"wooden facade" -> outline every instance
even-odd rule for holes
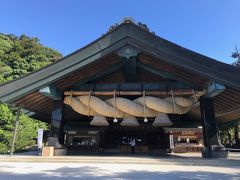
[[[202,149],[204,145],[203,142],[203,135],[202,128],[201,126],[197,128],[164,128],[166,134],[167,134],[173,138],[173,143],[172,147],[170,146],[171,151],[176,153],[195,152],[201,152]]]

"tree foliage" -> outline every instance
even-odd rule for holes
[[[223,124],[219,127],[220,129],[221,140],[223,144],[229,147],[240,148],[240,117],[239,120],[231,121],[224,124]],[[235,47],[235,49],[233,53],[231,55],[232,59],[233,58],[237,60],[232,64],[235,66],[239,68],[240,68],[240,53],[237,47]]]
[[[239,140],[239,131],[240,121],[229,121],[231,122],[224,123],[219,126],[220,131],[221,141],[225,146],[230,147],[239,148],[240,143]]]
[[[0,33],[0,83],[4,83],[10,80],[13,80],[45,66],[60,59],[63,56],[58,52],[50,48],[44,46],[40,44],[39,39],[26,36],[27,35],[22,35],[18,37],[12,34],[8,34],[8,35]],[[25,150],[34,146],[36,141],[33,139],[37,137],[37,129],[42,128],[46,129],[47,125],[41,122],[30,118],[23,114],[21,114],[20,118],[20,122],[18,130],[16,145],[16,151]],[[9,151],[12,140],[13,135],[13,131],[15,123],[16,113],[7,105],[0,102],[0,153],[5,153]]]
[[[235,51],[232,53],[231,57],[237,60],[236,61],[236,62],[233,63],[233,65],[240,68],[240,53],[237,47],[235,47]]]
[[[14,35],[8,35],[0,34],[0,82],[3,82],[14,79],[33,71],[45,66],[57,60],[63,56],[55,50],[44,46],[40,44],[38,38],[31,38],[25,35],[18,37]]]

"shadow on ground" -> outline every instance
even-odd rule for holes
[[[179,154],[109,154],[111,153],[105,154],[98,155],[100,154],[83,154],[79,156],[56,156],[49,158],[50,157],[32,156],[12,156],[0,157],[0,162],[17,162],[22,163],[20,162],[39,163],[77,163],[81,164],[88,163],[101,163],[110,164],[114,162],[116,164],[144,164],[169,165],[192,166],[214,166],[221,167],[240,166],[240,153],[231,154],[231,156],[229,159],[213,158],[202,158],[199,156],[187,156]]]
[[[45,179],[57,179],[62,180],[69,179],[67,180],[84,179],[90,180],[93,179],[162,179],[166,180],[171,179],[171,180],[176,179],[193,179],[206,180],[211,179],[218,180],[233,179],[235,180],[240,179],[240,172],[236,174],[233,174],[225,172],[211,172],[202,170],[192,171],[176,171],[172,169],[166,172],[160,172],[153,170],[142,170],[144,171],[136,170],[130,170],[128,169],[122,172],[109,171],[105,168],[101,168],[92,166],[86,166],[74,168],[64,166],[66,167],[57,168],[53,170],[45,170],[39,173],[34,173],[26,174],[19,172],[17,174],[13,172],[2,172],[0,167],[0,179],[3,180],[28,180],[32,179],[36,180]],[[239,167],[230,167],[237,169],[238,171]],[[11,169],[11,165],[7,167]]]

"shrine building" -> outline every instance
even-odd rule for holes
[[[33,118],[52,124],[45,146],[54,147],[55,155],[62,154],[75,154],[87,152],[102,153],[130,153],[129,141],[135,140],[135,153],[142,153],[202,151],[204,157],[227,157],[227,153],[220,141],[217,127],[219,124],[240,119],[240,69],[192,51],[159,37],[149,30],[145,24],[137,23],[130,19],[124,19],[122,23],[112,26],[104,35],[82,48],[45,67],[27,75],[1,85],[0,90],[0,102],[20,107],[22,111]]]

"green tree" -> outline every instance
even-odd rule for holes
[[[0,152],[4,153],[7,152],[10,146],[12,137],[12,133],[14,122],[14,115],[10,108],[5,104],[0,104],[0,140],[1,138],[0,145]]]
[[[32,147],[36,144],[37,132],[39,128],[47,129],[48,128],[47,124],[39,121],[37,121],[23,114],[20,117],[20,123],[18,129],[17,137],[15,146],[16,150],[20,151],[27,150]]]
[[[14,35],[8,35],[0,34],[0,83],[20,77],[28,73],[38,69],[58,60],[63,56],[60,53],[53,49],[46,47],[41,44],[37,38],[32,38],[25,35],[18,37]]]
[[[19,37],[12,34],[4,34],[0,33],[0,84],[8,81],[22,76],[45,66],[60,59],[62,56],[60,53],[53,49],[44,46],[40,43],[39,39],[26,36],[24,34]],[[26,150],[34,146],[36,142],[34,139],[37,135],[38,128],[47,128],[46,124],[21,114],[20,118],[20,122],[18,130],[16,145],[16,151]],[[8,105],[0,103],[0,153],[7,153],[11,146],[16,115],[11,109]]]

